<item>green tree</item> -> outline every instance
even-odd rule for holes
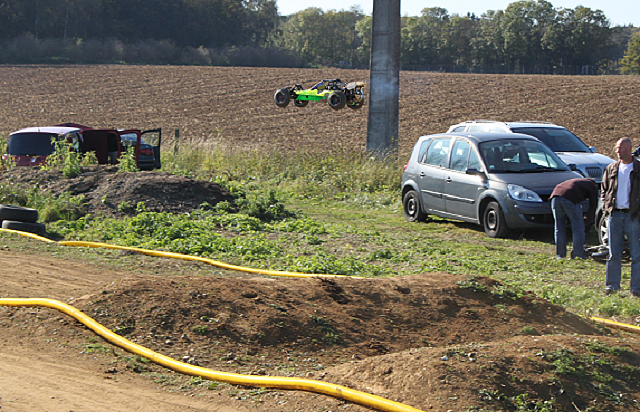
[[[401,33],[401,50],[402,60],[404,64],[440,64],[447,60],[442,57],[443,48],[443,34],[450,18],[447,10],[439,7],[432,7],[423,9],[420,17],[407,19]]]
[[[620,61],[620,65],[622,69],[622,74],[633,74],[640,75],[640,31],[637,31],[629,42],[627,50],[624,56]]]
[[[601,60],[608,57],[608,50],[613,45],[611,39],[610,23],[601,10],[593,10],[587,7],[579,6],[564,15],[565,36],[564,34],[566,50],[570,56],[571,63],[575,65],[594,65]]]
[[[359,44],[356,53],[358,65],[369,65],[370,63],[371,40],[372,20],[372,16],[365,16],[356,22],[355,28],[356,34],[359,40]]]
[[[547,30],[553,26],[556,13],[551,3],[543,0],[523,0],[509,4],[504,13],[504,17],[501,23],[504,41],[505,63],[518,67],[522,65],[531,66],[544,61],[545,54],[542,41]]]
[[[308,63],[319,65],[348,65],[357,63],[359,59],[358,48],[361,44],[361,40],[356,31],[356,23],[365,16],[359,8],[338,11],[332,10],[325,12],[321,8],[312,7],[298,12],[290,16],[288,20],[279,27],[270,40],[270,45],[286,50],[296,51]]]

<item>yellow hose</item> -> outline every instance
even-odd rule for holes
[[[229,264],[219,261],[202,257],[186,255],[178,253],[143,249],[139,248],[122,246],[96,242],[76,241],[62,241],[57,243],[63,246],[74,246],[100,248],[105,248],[131,251],[151,256],[172,258],[192,261],[196,261],[209,264],[218,267],[231,270],[263,275],[286,277],[345,277],[363,279],[363,277],[350,276],[331,274],[311,274],[298,272],[280,271],[250,268]]]
[[[589,317],[592,321],[612,327],[618,329],[633,333],[640,333],[640,327],[633,325],[626,324],[611,320],[602,318],[594,317]]]
[[[115,245],[97,242],[77,241],[62,241],[58,242],[36,235],[32,233],[0,228],[1,231],[18,234],[27,237],[51,243],[56,243],[62,246],[70,246],[100,248],[106,248],[120,250],[126,250],[150,256],[196,261],[225,269],[255,274],[282,277],[296,277],[300,278],[321,277],[333,278],[334,277],[346,277],[358,279],[364,279],[364,277],[351,276],[332,274],[312,274],[296,272],[249,268],[225,263],[217,260],[171,252],[149,250],[145,249]]]
[[[134,354],[146,357],[155,363],[184,374],[201,377],[207,379],[239,385],[265,387],[287,390],[299,390],[318,393],[335,397],[382,411],[397,412],[422,412],[415,408],[374,395],[354,390],[344,386],[313,380],[285,377],[259,376],[220,372],[180,362],[132,342],[114,333],[77,309],[58,300],[41,298],[20,299],[16,298],[0,298],[0,305],[16,307],[32,307],[36,306],[56,309],[76,319],[108,341]]]

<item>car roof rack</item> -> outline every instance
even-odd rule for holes
[[[484,123],[504,123],[504,122],[492,120],[484,119],[475,119],[477,120],[473,120],[465,121],[458,124]]]
[[[540,124],[544,124],[555,125],[554,123],[545,121],[529,120],[518,120],[520,121],[509,122],[512,123],[529,123]]]

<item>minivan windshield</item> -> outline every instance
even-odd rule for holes
[[[8,154],[16,156],[46,156],[51,155],[54,151],[54,147],[51,141],[53,137],[57,137],[57,134],[47,133],[19,133],[11,135],[8,142]]]
[[[534,136],[550,147],[553,152],[581,152],[592,153],[588,146],[575,135],[566,129],[546,127],[517,127],[510,129],[515,133],[519,133]]]
[[[480,143],[479,148],[485,164],[486,170],[490,173],[527,173],[544,172],[565,171],[569,170],[568,166],[560,160],[558,156],[545,145],[538,141],[530,140],[505,139]]]

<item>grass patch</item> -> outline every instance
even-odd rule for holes
[[[484,276],[500,280],[504,286],[492,288],[491,292],[505,299],[516,299],[529,291],[581,315],[610,317],[614,316],[633,324],[640,313],[640,299],[633,299],[624,291],[610,297],[601,296],[604,283],[604,264],[589,260],[555,260],[552,230],[529,232],[512,239],[492,239],[487,237],[480,226],[433,217],[424,223],[407,223],[403,218],[400,197],[401,166],[396,162],[380,161],[365,154],[338,149],[331,153],[319,154],[302,153],[284,155],[278,152],[247,151],[215,142],[202,147],[180,147],[176,152],[163,154],[163,170],[217,182],[230,190],[238,199],[239,211],[232,210],[229,204],[203,205],[202,209],[188,214],[150,213],[141,205],[119,204],[120,208],[131,213],[119,220],[81,214],[81,199],[63,196],[53,199],[34,191],[13,191],[10,184],[0,185],[0,202],[35,207],[42,211],[53,205],[58,212],[47,214],[50,231],[61,239],[97,241],[202,256],[243,266],[266,269],[372,277],[407,275],[439,271],[466,276],[465,287],[478,288],[477,277]],[[623,288],[629,281],[629,262],[623,268]],[[597,245],[595,232],[587,235],[587,245]]]

